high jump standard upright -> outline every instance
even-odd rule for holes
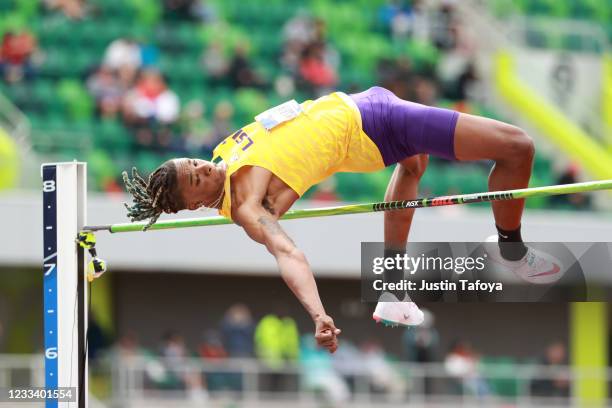
[[[75,243],[77,235],[86,223],[87,189],[87,180],[86,163],[77,162],[42,164],[43,216],[44,266],[43,301],[45,376],[45,388],[50,389],[61,387],[73,387],[73,402],[60,402],[50,399],[46,401],[46,408],[87,408],[88,402],[87,332],[88,300],[84,249]]]

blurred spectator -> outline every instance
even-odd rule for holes
[[[456,341],[452,346],[444,361],[445,369],[450,376],[455,378],[458,382],[458,387],[457,392],[462,394],[464,390],[473,395],[480,396],[488,395],[490,391],[488,384],[481,376],[479,372],[479,356],[472,348],[470,344],[464,341]]]
[[[411,36],[414,40],[426,42],[430,42],[431,29],[431,20],[426,7],[426,0],[412,0],[411,29]]]
[[[435,326],[435,319],[432,313],[426,309],[422,309],[424,316],[424,322],[419,326],[405,330],[402,337],[403,353],[406,360],[413,363],[432,363],[438,361],[439,355],[439,334]],[[433,390],[433,379],[429,377],[425,378],[424,390],[426,394],[431,394]]]
[[[222,44],[218,42],[211,42],[203,53],[201,61],[204,70],[208,76],[217,81],[221,80],[227,75],[229,67],[229,62],[223,50]]]
[[[301,56],[304,48],[304,44],[300,41],[291,40],[285,43],[283,49],[283,53],[280,60],[281,64],[285,70],[294,75],[298,75]]]
[[[304,335],[301,342],[300,357],[299,362],[302,375],[303,386],[307,389],[321,395],[325,401],[329,401],[332,405],[345,402],[350,398],[350,393],[347,384],[343,379],[334,369],[332,362],[332,357],[326,350],[318,348],[314,339],[311,335]]]
[[[182,377],[184,364],[185,364],[184,359],[188,357],[188,355],[183,338],[177,333],[169,330],[163,337],[160,351],[164,364],[169,371],[173,373],[178,377]]]
[[[213,330],[207,330],[202,337],[202,341],[199,347],[199,354],[203,359],[208,360],[222,360],[227,358],[228,354],[225,349],[220,335],[217,331]]]
[[[574,193],[576,194],[562,195],[556,195],[549,197],[549,203],[554,207],[567,207],[580,210],[588,210],[592,209],[592,201],[591,196],[586,193]],[[574,163],[568,165],[556,181],[555,184],[569,184],[578,182],[579,166]]]
[[[400,0],[389,0],[386,4],[380,7],[378,11],[378,19],[383,28],[389,32],[393,38],[398,39],[412,38],[416,40],[425,41],[430,41],[432,26],[432,22],[427,10],[425,1],[421,0],[412,0],[411,2]]]
[[[283,28],[283,35],[285,43],[295,43],[304,46],[318,40],[317,35],[321,33],[317,32],[313,18],[305,10],[299,10],[295,15],[295,16],[286,22]]]
[[[404,355],[407,361],[417,363],[431,363],[437,361],[439,357],[439,335],[435,325],[435,319],[432,313],[426,309],[422,309],[424,314],[424,322],[419,326],[405,330],[402,337],[402,343],[404,351]]]
[[[53,11],[57,10],[64,14],[67,18],[75,20],[82,19],[85,14],[85,4],[84,0],[44,0],[44,4],[47,9]]]
[[[247,50],[244,45],[237,45],[235,51],[234,55],[229,65],[227,74],[230,81],[231,86],[235,88],[246,87],[258,87],[263,86],[265,82],[261,76],[256,72],[252,66],[252,64],[248,58]]]
[[[96,110],[99,116],[103,118],[115,118],[120,111],[122,102],[126,89],[120,81],[115,73],[109,67],[102,65],[87,79],[87,88],[94,99],[96,104]]]
[[[254,327],[254,323],[249,308],[243,304],[234,304],[226,312],[221,324],[221,331],[229,356],[237,358],[243,358],[252,357],[254,349],[253,345]]]
[[[186,359],[190,357],[183,338],[180,334],[169,330],[164,336],[161,351],[162,362],[167,372],[174,377],[179,388],[186,388],[192,400],[201,401],[207,399],[207,393],[203,387],[202,378],[197,368],[189,366]]]
[[[176,386],[177,379],[167,371],[165,367],[154,354],[141,347],[136,332],[130,331],[120,337],[111,353],[115,354],[116,358],[120,359],[122,365],[126,365],[131,369],[138,367],[138,363],[144,361],[144,375],[147,382],[155,386],[160,387]]]
[[[442,50],[450,50],[456,47],[458,24],[456,20],[456,0],[442,0],[440,6],[433,15],[432,40],[436,47]]]
[[[296,361],[299,355],[299,333],[294,319],[283,312],[281,315],[269,314],[263,317],[257,325],[255,331],[255,348],[257,356],[263,362],[270,367],[275,368],[281,368],[287,362],[292,362]]]
[[[207,330],[202,337],[202,341],[199,347],[199,354],[202,359],[206,361],[225,361],[228,357],[228,353],[225,348],[220,333],[215,330]],[[242,379],[240,373],[236,373],[224,371],[217,372],[212,369],[206,371],[206,383],[209,391],[214,391],[228,389],[238,391],[242,389]]]
[[[378,11],[378,18],[381,25],[392,34],[399,34],[394,31],[394,25],[396,26],[395,30],[404,30],[400,27],[408,23],[404,22],[410,19],[411,10],[404,0],[387,0],[385,4],[380,7]]]
[[[140,123],[152,121],[163,123],[172,123],[178,119],[179,109],[179,104],[178,97],[169,89],[160,73],[154,70],[147,70],[142,72],[134,86],[127,94],[124,103],[124,117],[128,123]]]
[[[15,83],[24,79],[28,80],[32,78],[35,73],[32,58],[37,49],[37,39],[29,32],[24,30],[15,32],[8,31],[4,34],[0,48],[0,76],[8,83]]]
[[[433,80],[427,78],[421,77],[416,77],[413,83],[414,89],[414,97],[411,99],[418,103],[430,106],[435,106],[437,102],[438,98],[437,85]]]
[[[474,93],[474,89],[478,82],[478,77],[475,64],[473,61],[467,63],[465,68],[457,80],[457,94],[455,95],[456,99],[461,100],[466,100],[470,94]]]
[[[351,390],[355,390],[356,387],[357,377],[367,375],[367,367],[362,357],[360,350],[348,339],[343,339],[342,344],[333,355],[333,365],[338,374],[340,374]]]
[[[284,98],[290,98],[295,91],[295,82],[292,76],[282,74],[276,77],[274,84],[274,88],[279,97]]]
[[[273,370],[281,370],[288,363],[292,363],[296,362],[299,356],[299,334],[295,320],[282,310],[279,314],[269,314],[263,317],[257,325],[255,331],[254,338],[255,350],[257,358],[269,368]],[[265,388],[270,391],[280,391],[287,390],[289,381],[292,380],[288,375],[272,372],[264,378]]]
[[[397,401],[402,399],[406,388],[406,384],[401,375],[391,362],[388,359],[381,344],[375,340],[363,342],[361,348],[362,358],[366,371],[370,374],[369,379],[371,386],[376,391],[386,393],[392,400]]]
[[[104,57],[103,64],[118,72],[120,77],[129,84],[134,78],[138,70],[142,64],[142,55],[140,45],[132,38],[125,37],[114,40],[106,49]]]
[[[151,68],[156,66],[159,62],[159,56],[160,52],[158,47],[149,41],[144,40],[137,43],[139,44],[141,64],[140,65],[141,68]]]
[[[140,356],[144,353],[139,344],[138,338],[135,332],[129,330],[125,335],[121,336],[117,342],[115,349],[122,361],[126,361]]]
[[[333,67],[338,66],[339,54],[326,43],[326,33],[327,29],[325,21],[319,18],[313,18],[305,12],[298,12],[297,15],[286,23],[283,29],[284,40],[283,53],[281,59],[281,63],[286,71],[297,77],[303,76],[300,71],[304,56],[312,47],[318,47],[320,52],[319,58],[327,65]]]
[[[313,43],[306,47],[301,57],[299,69],[300,75],[307,89],[308,90],[318,95],[326,92],[336,85],[338,80],[336,72],[331,66],[327,64],[324,58],[324,44],[320,43]]]
[[[550,375],[540,379],[534,379],[531,384],[531,393],[533,396],[548,397],[569,397],[570,387],[570,382],[566,375],[560,373],[551,377]],[[564,344],[559,341],[548,346],[544,356],[540,361],[541,365],[551,368],[567,365],[567,357],[566,348]]]
[[[414,94],[413,85],[415,78],[412,66],[412,61],[406,57],[401,57],[396,60],[390,59],[384,59],[379,61],[377,68],[379,83],[384,87],[395,93],[396,96],[405,100],[414,100]]]
[[[141,57],[140,46],[134,39],[126,37],[127,38],[119,38],[110,43],[105,52],[104,59],[104,64],[113,69],[119,69],[126,65],[137,69],[141,66]]]
[[[126,123],[136,129],[137,142],[142,146],[165,147],[172,143],[170,126],[178,120],[180,106],[178,97],[172,90],[168,89],[164,79],[158,71],[152,70],[143,70],[134,86],[127,94],[123,103],[123,116]]]
[[[200,22],[210,24],[216,22],[218,19],[218,14],[215,6],[206,0],[196,0],[192,5],[190,12],[192,17],[193,18],[200,21]]]

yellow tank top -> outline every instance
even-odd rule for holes
[[[385,167],[381,154],[375,144],[362,130],[360,113],[355,103],[344,93],[336,92],[313,101],[307,101],[301,104],[302,112],[296,117],[269,130],[257,122],[251,123],[227,138],[214,149],[213,160],[220,158],[226,163],[225,196],[219,213],[231,219],[231,204],[230,183],[231,175],[244,166],[257,166],[267,169],[284,182],[301,197],[311,186],[318,183],[337,172],[370,172],[379,170]]]

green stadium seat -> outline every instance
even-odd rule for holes
[[[111,120],[102,120],[102,121],[94,123],[94,128],[95,146],[100,148],[107,149],[112,152],[125,152],[130,150],[133,144],[133,137],[125,127],[119,122]]]
[[[369,71],[354,67],[352,64],[344,64],[349,66],[350,68],[342,70],[340,73],[340,77],[342,86],[346,89],[349,85],[357,85],[361,89],[365,89],[371,86],[376,85],[376,78],[374,74],[370,71]]]
[[[48,20],[44,20],[40,25],[38,29],[38,39],[40,43],[43,47],[54,44],[58,43],[67,39],[69,30],[65,22],[57,23],[59,22],[52,22]]]
[[[160,2],[152,2],[148,0],[129,0],[128,2],[134,13],[134,17],[138,25],[148,27],[150,28],[155,27],[160,20],[162,16],[162,11]]]
[[[4,89],[9,100],[10,100],[19,107],[27,111],[32,105],[33,102],[32,97],[32,89],[28,83],[21,82],[8,85]]]
[[[198,26],[193,24],[180,24],[177,28],[176,36],[177,38],[185,48],[187,50],[191,52],[201,53],[204,44],[200,35]]]
[[[5,1],[0,1],[0,12],[5,13],[7,13],[13,11],[15,6],[15,0],[3,0]]]
[[[135,165],[141,175],[146,175],[152,173],[164,160],[163,156],[157,153],[146,151],[142,151],[136,154],[135,161]]]
[[[233,99],[236,107],[236,115],[241,123],[248,123],[252,121],[255,116],[264,110],[269,104],[265,94],[260,91],[253,89],[240,89],[235,94]]]
[[[111,156],[106,150],[100,149],[93,149],[88,152],[86,158],[88,165],[88,171],[90,179],[90,184],[94,186],[94,188],[99,190],[103,188],[106,181],[116,179],[118,174],[120,174],[120,168],[117,167],[114,156]]]
[[[57,100],[57,95],[54,82],[48,80],[42,79],[37,80],[32,83],[32,94],[34,99],[40,103],[44,111],[48,110]]]
[[[93,100],[84,87],[81,81],[65,79],[58,83],[57,90],[58,98],[63,101],[63,103],[66,108],[67,117],[73,120],[89,120],[92,118],[94,106]]]

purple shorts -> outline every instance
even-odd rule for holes
[[[363,92],[349,95],[355,101],[361,114],[363,130],[377,146],[386,166],[394,164],[410,156],[422,153],[426,153],[455,161],[454,146],[454,135],[458,112],[419,104],[403,100],[397,97],[390,91],[381,87],[373,87]]]

